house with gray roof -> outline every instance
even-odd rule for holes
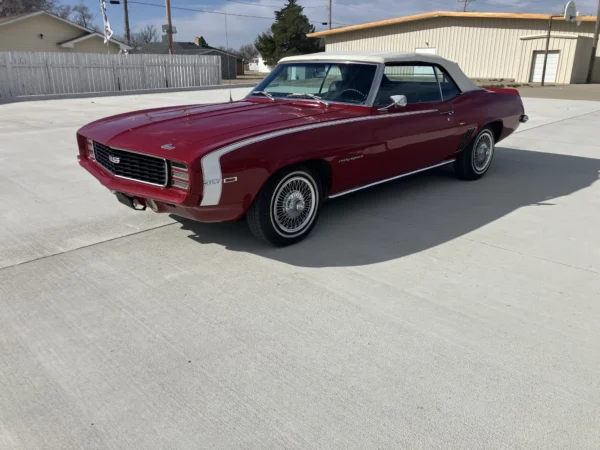
[[[173,42],[173,51],[175,55],[215,55],[221,57],[221,65],[222,79],[235,79],[237,75],[243,75],[243,58],[228,52],[206,45],[201,37],[196,37],[194,42]],[[168,36],[164,35],[162,42],[155,42],[142,45],[135,50],[135,53],[150,54],[169,54]]]

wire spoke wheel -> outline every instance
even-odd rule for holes
[[[321,189],[322,181],[317,170],[313,169],[302,164],[297,164],[279,170],[266,181],[246,213],[246,220],[252,233],[258,238],[278,247],[282,247],[297,243],[306,238],[316,223],[320,211],[322,193]]]
[[[491,162],[494,151],[494,139],[490,132],[487,131],[480,134],[474,144],[472,155],[472,161],[473,169],[476,173],[480,174],[486,171]]]
[[[302,231],[310,225],[315,215],[316,209],[317,193],[314,184],[308,179],[303,176],[294,176],[283,181],[276,189],[273,196],[272,207],[272,217],[275,225],[280,231],[286,235],[293,235]]]

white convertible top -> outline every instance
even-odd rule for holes
[[[279,63],[322,61],[336,61],[383,64],[389,63],[400,62],[404,63],[411,62],[421,62],[437,64],[443,67],[456,83],[462,92],[477,90],[481,89],[468,78],[460,68],[456,62],[446,59],[434,54],[399,52],[363,51],[348,52],[323,52],[282,58]]]

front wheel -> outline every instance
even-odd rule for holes
[[[258,238],[278,247],[286,246],[301,241],[310,233],[316,222],[320,207],[322,195],[318,178],[311,170],[303,166],[296,166],[283,170],[267,181],[245,216],[251,232]]]
[[[481,178],[488,170],[491,164],[493,158],[495,147],[495,140],[493,132],[489,127],[484,127],[478,134],[468,147],[463,151],[454,163],[455,171],[459,179],[468,180],[475,180]]]

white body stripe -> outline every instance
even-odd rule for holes
[[[204,185],[203,197],[200,206],[215,206],[219,204],[222,191],[222,180],[221,157],[233,151],[243,147],[277,137],[299,132],[320,128],[362,121],[374,120],[430,113],[439,111],[436,109],[427,110],[359,117],[347,119],[336,120],[275,131],[243,140],[216,150],[204,156],[201,161]]]

